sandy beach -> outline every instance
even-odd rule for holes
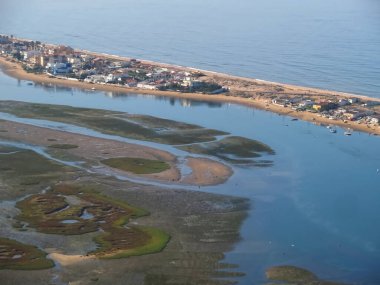
[[[147,61],[141,61],[144,63],[154,64],[160,66],[188,70],[197,70],[202,72],[206,75],[201,79],[207,81],[211,81],[230,87],[230,93],[214,95],[195,93],[185,93],[170,91],[148,90],[106,84],[94,84],[57,78],[52,78],[45,74],[34,74],[25,72],[18,63],[9,61],[3,57],[0,57],[0,67],[4,73],[12,77],[24,80],[47,84],[52,84],[89,90],[96,87],[96,90],[105,91],[143,94],[164,96],[215,102],[219,102],[239,104],[293,117],[318,124],[329,124],[364,132],[380,135],[380,126],[368,126],[355,121],[351,121],[345,122],[337,120],[332,120],[318,116],[318,114],[309,112],[297,112],[292,109],[270,104],[269,99],[259,95],[265,93],[275,93],[280,87],[283,94],[317,96],[319,98],[325,98],[331,96],[339,98],[357,97],[365,100],[380,101],[380,99],[346,93],[290,85],[234,76],[225,74],[159,63]],[[107,57],[122,59],[128,58],[107,55]],[[89,53],[91,54],[105,57],[105,54]]]

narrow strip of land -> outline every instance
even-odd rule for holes
[[[287,98],[295,98],[298,96],[305,96],[327,101],[332,100],[337,101],[354,97],[362,100],[380,102],[380,99],[346,93],[342,93],[295,86],[273,83],[251,79],[232,76],[216,73],[206,73],[207,78],[221,83],[228,80],[230,91],[225,94],[213,94],[187,93],[172,91],[149,90],[138,88],[106,84],[95,84],[84,82],[67,80],[60,78],[52,78],[45,74],[36,74],[26,72],[19,64],[0,57],[0,68],[9,76],[23,80],[29,80],[34,82],[72,87],[86,90],[90,90],[95,87],[98,90],[103,91],[134,93],[198,100],[216,102],[233,103],[256,108],[284,115],[319,124],[330,124],[359,131],[380,135],[380,125],[377,123],[367,123],[367,122],[342,119],[334,119],[327,115],[323,116],[318,112],[301,111],[290,108],[285,103],[281,104],[277,104],[269,97],[277,95],[275,91],[268,91],[267,89],[283,88],[282,93],[288,94]],[[370,113],[379,114],[379,107],[377,106]],[[256,90],[250,89],[250,85],[257,86]]]

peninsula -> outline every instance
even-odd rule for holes
[[[376,135],[380,135],[380,99],[345,93],[290,85],[234,76],[192,68],[91,52],[82,50],[77,50],[67,46],[47,44],[42,42],[16,38],[12,36],[0,35],[0,66],[8,75],[21,79],[48,84],[57,84],[93,90],[100,90],[118,92],[135,92],[147,94],[178,97],[209,101],[222,101],[246,105],[290,116],[319,124],[329,125],[336,125],[347,129],[345,135],[351,135],[351,129],[366,132]],[[330,132],[335,133],[335,129],[331,127]]]

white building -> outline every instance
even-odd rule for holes
[[[22,54],[24,58],[24,60],[26,60],[33,57],[40,56],[41,54],[41,52],[36,50],[32,50],[30,51],[24,51]]]

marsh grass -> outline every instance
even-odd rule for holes
[[[107,134],[120,136],[128,138],[155,142],[172,145],[211,141],[215,140],[217,135],[226,135],[227,133],[221,131],[206,129],[199,126],[150,116],[140,115],[134,115],[112,111],[64,106],[49,105],[4,101],[0,103],[0,111],[10,113],[16,116],[26,118],[42,119],[72,124],[85,127]]]
[[[100,162],[113,168],[116,168],[124,171],[131,172],[135,174],[146,174],[159,173],[164,171],[170,169],[170,165],[163,161],[138,158],[121,157],[119,158],[112,158],[103,160]]]
[[[170,238],[168,234],[158,229],[148,227],[128,226],[129,219],[136,219],[143,216],[149,215],[149,213],[143,209],[134,207],[123,201],[117,200],[101,194],[95,188],[88,186],[75,186],[67,184],[60,184],[47,193],[29,196],[15,205],[22,211],[20,215],[15,218],[20,222],[16,226],[22,230],[22,223],[26,222],[40,232],[49,234],[76,235],[102,230],[94,240],[98,244],[98,249],[88,254],[101,258],[121,258],[136,255],[141,255],[161,251],[166,245]],[[75,197],[80,203],[71,206],[66,200],[67,196]],[[93,216],[89,219],[84,219],[81,217],[85,210]],[[74,223],[63,223],[68,220],[76,222]]]
[[[46,253],[40,250],[35,246],[23,244],[14,240],[9,239],[5,238],[0,238],[0,269],[25,270],[35,270],[46,269],[54,267],[54,262],[51,260],[46,258]]]
[[[78,148],[78,145],[68,144],[54,144],[47,146],[50,148],[61,149],[65,150]]]
[[[266,272],[266,275],[268,279],[272,280],[276,280],[290,282],[303,282],[316,280],[317,278],[313,273],[305,269],[296,267],[294,266],[277,266],[269,268]]]
[[[229,136],[217,141],[205,143],[178,146],[179,149],[192,153],[208,155],[217,157],[228,162],[236,164],[251,164],[262,167],[266,166],[270,166],[272,162],[268,160],[259,160],[257,161],[254,159],[260,157],[264,154],[271,155],[275,154],[274,150],[268,146],[256,140],[252,140],[247,138],[235,136]]]

